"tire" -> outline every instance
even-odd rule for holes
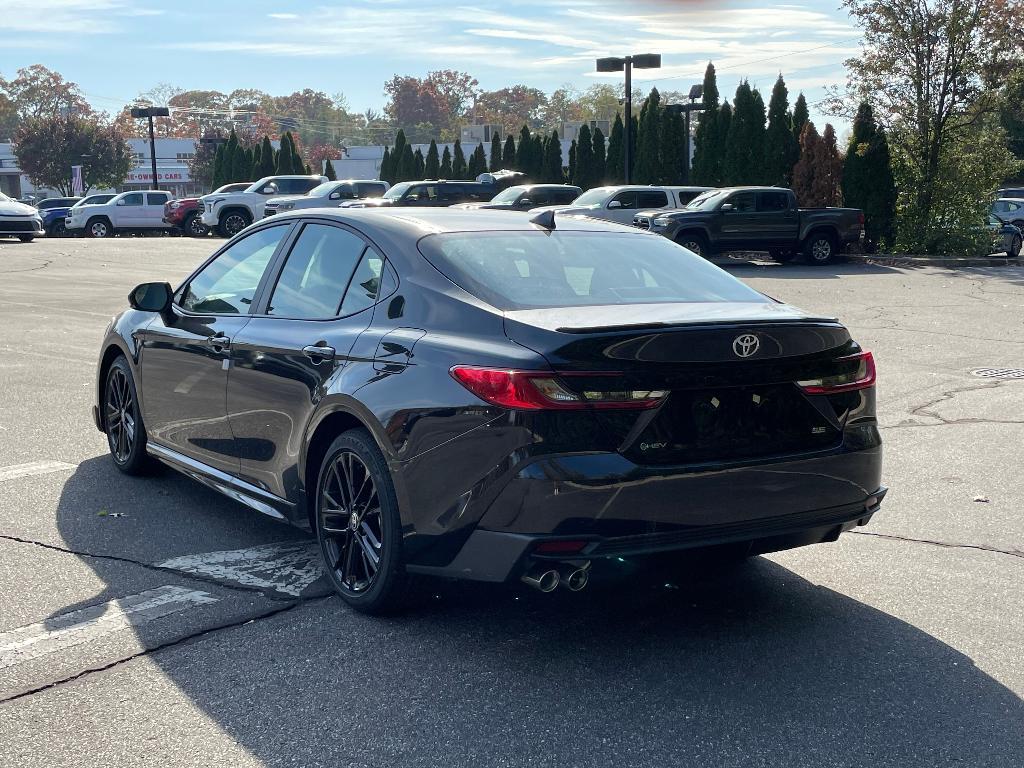
[[[105,238],[114,236],[114,230],[107,219],[103,218],[95,218],[88,221],[85,230],[88,237],[93,238]]]
[[[823,266],[835,263],[839,257],[837,244],[833,235],[825,232],[814,232],[804,241],[803,252],[805,257],[811,264]]]
[[[35,237],[34,235],[19,235],[18,238],[22,243],[29,243],[33,241]]]
[[[201,216],[198,212],[194,212],[187,215],[182,227],[182,233],[191,237],[203,237],[207,236],[209,232],[209,228],[201,222]]]
[[[51,225],[48,232],[48,236],[53,237],[66,237],[66,226],[63,220],[58,220]]]
[[[401,523],[394,488],[385,459],[369,435],[364,430],[356,429],[342,433],[330,446],[319,469],[314,505],[316,533],[328,578],[335,590],[346,603],[359,612],[376,615],[395,612],[404,605],[409,583],[402,557]]]
[[[221,236],[227,238],[231,238],[251,223],[251,218],[247,213],[241,210],[235,209],[226,212],[219,218],[218,231]]]
[[[1019,236],[1014,236],[1011,242],[1011,246],[1007,252],[1007,257],[1012,258],[1016,258],[1020,255],[1022,248],[1022,238]]]
[[[675,242],[699,256],[704,258],[708,258],[710,254],[710,247],[706,238],[701,233],[695,233],[683,232],[676,236]]]
[[[131,369],[124,356],[119,356],[113,362],[107,372],[104,384],[101,410],[104,430],[107,435],[109,451],[115,467],[120,471],[129,475],[145,474],[153,466],[146,452],[147,437],[138,404],[137,393]]]
[[[783,264],[792,262],[796,258],[796,254],[794,252],[780,249],[774,249],[769,252],[772,259],[778,263]]]

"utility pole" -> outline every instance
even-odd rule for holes
[[[613,72],[624,71],[625,81],[625,97],[624,101],[625,115],[623,134],[624,180],[627,184],[631,182],[631,175],[633,159],[631,150],[632,112],[632,71],[633,67],[640,69],[653,69],[661,67],[661,54],[639,54],[623,57],[609,57],[596,60],[596,72]]]
[[[148,124],[151,155],[152,183],[152,189],[157,191],[158,185],[157,162],[155,148],[155,144],[154,125],[153,118],[160,116],[169,116],[169,109],[166,107],[149,107],[145,108],[131,108],[131,116],[134,118],[148,118]]]
[[[684,133],[684,183],[691,184],[691,176],[690,150],[691,138],[691,113],[704,110],[703,104],[694,103],[703,96],[703,84],[696,84],[690,87],[688,96],[690,103],[686,104],[667,105],[665,109],[667,113],[683,113],[685,122]]]

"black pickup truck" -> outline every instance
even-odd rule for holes
[[[634,226],[657,232],[700,255],[707,256],[730,251],[767,251],[777,262],[788,262],[801,253],[813,264],[825,265],[837,261],[845,246],[863,238],[864,216],[862,210],[849,208],[799,208],[793,190],[774,187],[735,187],[710,190],[697,197],[682,210],[641,212],[632,219]]]

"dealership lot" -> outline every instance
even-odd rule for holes
[[[1024,488],[1018,449],[1024,442],[1024,379],[978,377],[972,370],[1024,368],[1024,268],[943,269],[853,265],[825,268],[729,261],[727,269],[759,290],[812,311],[838,315],[877,359],[889,498],[870,526],[835,543],[758,558],[740,569],[665,582],[606,574],[583,593],[544,595],[507,586],[431,584],[406,616],[383,620],[359,616],[328,595],[308,536],[271,522],[172,472],[138,481],[117,474],[89,417],[97,347],[108,318],[123,307],[130,287],[147,280],[179,281],[219,242],[178,238],[0,242],[0,402],[7,417],[0,424],[0,735],[11,765],[188,765],[200,755],[206,765],[860,765],[1018,765],[1024,744],[1024,664],[1020,652],[1020,618],[1024,613]]]

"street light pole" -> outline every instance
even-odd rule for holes
[[[624,57],[609,57],[596,60],[596,72],[614,72],[623,71],[625,78],[625,119],[623,129],[623,136],[624,180],[627,184],[631,182],[632,161],[631,143],[632,121],[632,68],[646,69],[661,68],[661,54],[638,54]]]
[[[155,146],[154,123],[153,118],[159,116],[169,116],[169,109],[166,107],[151,107],[147,108],[131,108],[131,116],[135,118],[148,118],[148,125],[151,154],[152,186],[152,190],[158,190],[158,183],[157,162],[155,150]]]
[[[685,105],[667,105],[665,108],[667,113],[683,113],[684,119],[684,183],[689,184],[691,171],[690,155],[691,133],[691,112],[702,111],[704,106],[694,103],[703,96],[703,84],[692,85],[688,95],[690,103]]]

